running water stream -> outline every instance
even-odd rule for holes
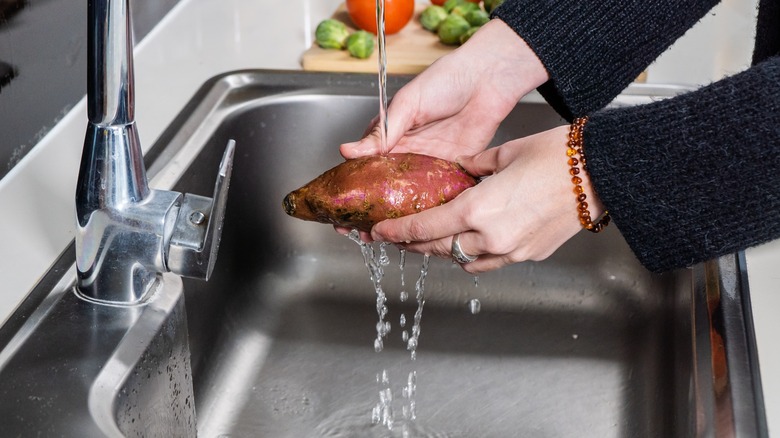
[[[379,117],[378,122],[380,142],[380,152],[383,156],[388,154],[387,135],[388,130],[387,109],[388,105],[386,88],[387,82],[387,59],[385,39],[385,0],[376,0],[377,36],[378,58],[378,78],[379,104]]]
[[[385,269],[390,263],[387,253],[387,243],[378,243],[378,255],[372,245],[362,241],[357,230],[353,230],[348,237],[359,245],[376,294],[376,308],[378,319],[376,326],[376,337],[374,341],[374,350],[378,353],[384,349],[385,340],[391,329],[391,323],[385,319],[388,313],[387,296],[382,285]],[[387,136],[388,128],[387,109],[388,105],[387,92],[387,59],[385,39],[385,0],[376,0],[379,110],[378,126],[381,156],[387,155],[388,151]],[[403,329],[401,336],[412,361],[416,360],[417,351],[421,329],[421,321],[424,302],[424,285],[428,270],[429,256],[425,255],[420,274],[415,286],[417,305],[410,334],[405,328],[407,323],[405,314],[400,314],[399,325]],[[371,417],[372,424],[384,426],[388,431],[393,431],[397,421],[395,417],[393,387],[387,369],[382,369],[376,376],[379,399],[372,410]],[[415,396],[417,385],[417,372],[413,368],[407,375],[406,384],[401,391],[402,399],[402,420],[401,433],[403,437],[408,437],[417,417]],[[406,261],[406,250],[399,250],[399,264],[401,287],[399,298],[402,303],[407,301],[408,295],[405,289],[404,273]]]

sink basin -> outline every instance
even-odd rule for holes
[[[766,424],[752,332],[744,258],[741,253],[662,275],[651,274],[638,263],[615,226],[600,234],[580,233],[546,261],[521,263],[474,278],[447,260],[431,259],[425,278],[419,341],[413,360],[402,333],[410,334],[418,306],[415,289],[424,261],[421,255],[407,253],[401,269],[401,252],[391,245],[384,248],[390,260],[382,279],[391,330],[377,353],[377,297],[359,246],[327,226],[286,217],[280,203],[284,195],[340,161],[337,145],[358,138],[377,110],[374,75],[247,71],[224,74],[206,84],[146,156],[152,186],[192,193],[211,193],[213,175],[228,139],[236,139],[235,164],[218,262],[210,282],[167,277],[160,298],[136,309],[96,309],[71,294],[73,254],[69,249],[0,335],[5,347],[0,357],[0,413],[13,420],[9,430],[81,430],[83,435],[242,437],[377,436],[484,437],[535,436],[653,437],[660,436],[766,436]],[[92,344],[79,353],[92,356],[91,363],[66,356],[71,366],[55,365],[74,395],[66,405],[57,395],[58,378],[28,370],[61,322],[83,316]],[[495,144],[561,124],[562,120],[535,94],[519,104],[497,133]],[[671,89],[633,86],[614,105],[639,103],[670,95]],[[121,330],[104,340],[99,323],[121,313]],[[392,77],[391,94],[410,78]],[[59,345],[80,342],[57,335]],[[54,389],[36,395],[29,390],[46,386]]]

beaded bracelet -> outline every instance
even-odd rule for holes
[[[586,160],[583,149],[583,130],[588,117],[579,117],[574,120],[570,127],[568,138],[566,155],[569,157],[568,163],[570,167],[569,173],[572,177],[572,182],[575,186],[574,191],[578,205],[578,214],[580,222],[585,229],[595,233],[601,232],[609,223],[611,218],[607,210],[598,221],[594,223],[588,209],[587,197],[581,184],[584,180],[579,176],[580,172],[579,164],[582,163],[582,170],[587,173],[587,169]],[[579,154],[579,159],[575,157]]]

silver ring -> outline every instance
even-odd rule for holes
[[[460,264],[465,264],[473,262],[477,260],[479,256],[473,256],[465,254],[462,250],[459,242],[459,238],[460,234],[455,234],[457,235],[453,236],[451,248],[452,257],[454,261]]]

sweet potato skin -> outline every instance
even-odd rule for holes
[[[475,185],[477,180],[456,163],[425,155],[408,153],[369,156],[348,160],[329,170],[302,187],[290,193],[284,198],[283,206],[287,214],[300,219],[331,224],[368,232],[374,224],[386,219],[400,217],[419,212],[448,202],[465,190]]]

